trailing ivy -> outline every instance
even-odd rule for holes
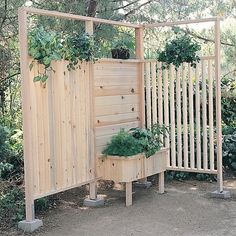
[[[186,63],[190,63],[191,66],[195,68],[196,67],[196,63],[200,61],[200,57],[196,54],[201,48],[200,46],[193,38],[186,34],[176,33],[175,38],[172,39],[168,41],[167,42],[165,46],[163,51],[158,51],[157,53],[157,57],[158,61],[164,62],[163,68],[168,68],[170,64],[174,65],[176,69],[183,63],[186,62]]]
[[[52,31],[47,31],[42,27],[38,27],[40,28],[35,28],[29,33],[28,38],[28,42],[29,46],[28,50],[29,54],[33,59],[33,62],[29,65],[31,70],[35,61],[40,64],[44,66],[43,71],[38,71],[38,76],[34,77],[34,81],[40,81],[44,83],[48,78],[47,71],[54,71],[51,65],[53,60],[57,61],[63,59],[69,61],[68,70],[74,70],[79,67],[77,66],[80,60],[82,63],[83,61],[87,62],[91,61],[93,62],[96,60],[95,55],[97,48],[95,45],[93,36],[88,35],[90,34],[85,33],[81,35],[77,33],[69,34],[65,35]]]

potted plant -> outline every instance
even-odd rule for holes
[[[113,44],[112,45],[111,54],[112,52],[112,58],[117,59],[129,59],[131,54],[134,50],[134,40],[132,40],[132,38],[127,36],[121,39],[115,40]]]
[[[132,182],[158,173],[163,175],[163,174],[166,169],[166,159],[168,155],[168,148],[163,148],[161,139],[161,135],[164,136],[167,130],[164,126],[155,125],[149,129],[133,128],[128,131],[122,130],[117,134],[111,138],[111,140],[103,151],[103,156],[102,156],[100,165],[101,169],[101,173],[104,179],[108,180],[112,180],[116,182],[121,182],[126,183],[126,204],[127,206],[132,204]],[[161,186],[160,186],[163,190],[163,181]]]

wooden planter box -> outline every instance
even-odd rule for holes
[[[155,174],[160,174],[159,181],[159,191],[164,193],[164,172],[166,169],[166,164],[169,151],[168,148],[164,148],[148,158],[146,158],[144,154],[140,154],[128,157],[112,156],[108,156],[100,160],[100,174],[104,180],[112,180],[115,182],[122,182],[126,183],[126,205],[133,205],[132,204],[132,193],[131,196],[131,201],[129,196],[127,196],[127,192],[132,192],[132,182],[137,180],[142,179]],[[127,203],[128,200],[128,204]]]

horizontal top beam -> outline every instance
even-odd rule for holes
[[[183,25],[199,23],[214,22],[218,20],[220,20],[222,19],[218,17],[214,17],[212,18],[199,19],[193,20],[177,21],[173,22],[169,22],[155,23],[142,25],[146,28],[165,27],[166,26],[172,27],[171,26]]]
[[[139,28],[143,26],[141,25],[123,22],[116,21],[98,18],[78,15],[73,14],[47,10],[40,9],[29,7],[22,7],[18,9],[20,10],[18,11],[23,11],[30,14],[35,14],[40,15],[51,16],[61,18],[77,20],[86,21],[91,21],[99,23],[109,24],[113,25],[122,26],[133,28]]]

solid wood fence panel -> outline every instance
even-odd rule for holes
[[[140,98],[139,100],[140,92],[140,78],[138,72],[140,69],[140,63],[135,61],[131,62],[123,60],[105,60],[105,59],[95,63],[94,67],[95,97],[95,124],[96,130],[95,134],[96,138],[96,153],[97,159],[98,177],[102,176],[105,170],[101,169],[99,158],[106,145],[110,140],[112,136],[119,132],[122,129],[128,130],[128,129],[136,127],[141,127],[141,123]],[[149,80],[150,78],[150,70],[149,72]],[[151,109],[149,109],[150,115],[151,113]],[[149,92],[149,99],[151,99]]]
[[[44,85],[40,82],[33,82],[33,78],[42,70],[41,66],[35,64],[29,75],[30,79],[27,82],[30,88],[30,92],[31,114],[32,122],[27,124],[32,133],[31,147],[34,154],[31,160],[34,171],[33,180],[33,195],[34,199],[51,194],[55,193],[90,182],[95,178],[93,165],[90,154],[91,142],[89,138],[90,134],[90,122],[88,118],[90,115],[90,107],[88,104],[91,99],[89,89],[89,65],[84,63],[79,66],[82,68],[75,71],[68,72],[67,67],[67,62],[62,61],[53,62],[52,66],[55,71],[48,74],[48,80]]]
[[[160,125],[164,123],[164,125],[169,126],[169,135],[164,140],[165,147],[170,147],[170,155],[167,163],[168,169],[173,170],[206,173],[217,173],[215,162],[214,149],[215,128],[214,125],[214,98],[213,96],[214,80],[213,76],[214,72],[214,57],[203,57],[195,69],[188,64],[184,64],[177,70],[171,65],[168,71],[161,67],[161,63],[157,63],[156,71],[158,71],[157,82],[158,88],[156,92],[158,110],[157,111],[158,118],[157,120]],[[147,69],[145,79],[146,85],[147,118],[147,125],[153,124],[155,120],[153,112],[155,109],[154,105],[155,89],[150,85],[150,79],[149,72]],[[150,60],[145,63],[147,68],[149,63],[154,64],[154,62]],[[151,109],[150,105],[148,96],[152,96]],[[151,122],[149,115],[150,109],[152,110]],[[148,93],[149,89],[153,93]]]

